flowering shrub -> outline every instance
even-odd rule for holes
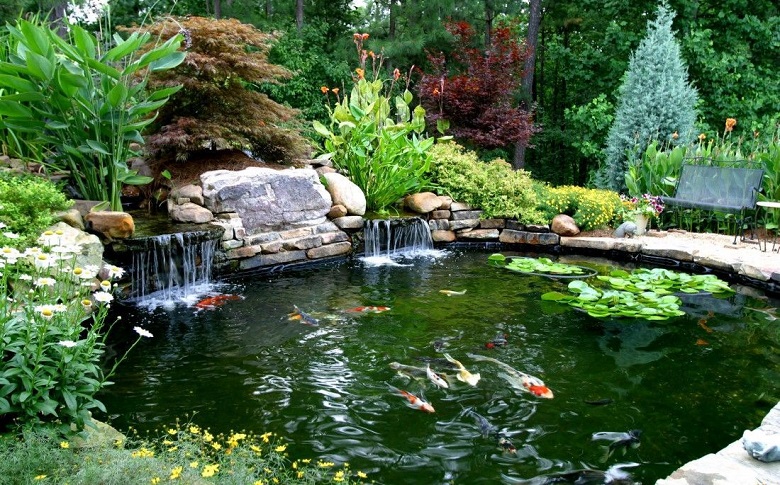
[[[637,215],[644,215],[650,218],[659,216],[664,211],[664,206],[661,197],[648,194],[643,194],[641,198],[634,197],[630,198],[621,193],[621,212],[624,220],[634,220]]]
[[[32,247],[21,250],[6,246],[0,249],[0,408],[0,419],[17,419],[29,421],[58,418],[68,430],[73,422],[80,430],[88,420],[90,410],[96,408],[106,412],[103,404],[94,397],[101,388],[110,384],[107,380],[122,358],[106,375],[100,365],[108,332],[104,325],[110,303],[113,299],[111,279],[121,277],[123,269],[115,267],[81,267],[76,265],[76,257],[80,252],[80,247],[63,245],[61,232],[46,231],[40,238],[41,247]],[[140,337],[152,335],[139,327],[137,331]]]
[[[542,209],[550,221],[555,215],[563,213],[572,216],[579,228],[586,231],[609,226],[619,213],[621,206],[621,199],[615,191],[600,189],[590,189],[574,186],[561,186],[547,189],[542,191],[541,200]]]
[[[49,179],[33,176],[24,176],[0,174],[0,218],[3,222],[0,228],[0,246],[6,245],[18,248],[34,245],[41,232],[55,221],[54,213],[68,208],[73,204]]]
[[[424,137],[425,121],[425,111],[420,105],[411,110],[409,105],[414,97],[408,89],[394,98],[392,106],[390,97],[401,74],[396,68],[388,89],[385,93],[385,81],[380,78],[382,57],[362,48],[369,34],[355,34],[354,39],[361,66],[355,70],[354,85],[350,94],[340,95],[338,88],[330,89],[324,86],[320,89],[328,98],[330,118],[330,127],[314,120],[313,126],[316,132],[324,138],[324,154],[319,157],[331,159],[336,167],[344,171],[347,175],[365,194],[368,210],[383,211],[405,195],[422,189],[427,186],[426,174],[430,161],[427,151],[435,140]],[[371,58],[371,72],[366,71],[366,60]],[[335,106],[330,107],[330,92],[335,98]],[[373,80],[365,79],[368,74]]]

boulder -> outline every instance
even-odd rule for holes
[[[64,211],[56,213],[55,215],[60,221],[64,222],[70,226],[83,231],[85,227],[84,221],[82,216],[78,209],[72,207],[71,209]]]
[[[199,205],[192,202],[187,202],[183,204],[176,204],[172,205],[169,211],[169,216],[173,221],[191,223],[203,223],[210,222],[214,217],[211,211]]]
[[[442,200],[435,194],[431,192],[424,192],[420,193],[412,194],[403,199],[406,207],[415,212],[422,214],[426,214],[440,208],[442,204]]]
[[[240,171],[217,170],[203,173],[200,178],[203,189],[204,206],[213,213],[234,212],[239,215],[248,235],[319,224],[325,221],[325,216],[332,208],[332,197],[319,180],[319,176],[313,169],[296,169],[276,170],[264,167],[250,167]]]
[[[47,229],[58,235],[58,241],[60,245],[69,246],[78,246],[80,251],[76,256],[76,266],[81,267],[93,266],[102,267],[104,247],[99,237],[75,228],[64,222],[59,222]]]
[[[330,219],[334,219],[346,216],[348,212],[346,207],[340,204],[334,204],[326,216]]]
[[[338,228],[343,229],[362,229],[364,225],[364,221],[363,217],[359,216],[345,216],[333,220],[333,222]]]
[[[565,214],[558,214],[552,219],[551,228],[552,232],[561,236],[568,237],[575,236],[580,233],[580,230],[572,217]]]
[[[189,184],[173,189],[169,195],[169,197],[175,200],[182,199],[187,199],[191,202],[202,206],[204,204],[203,191],[202,187],[192,184]]]
[[[366,199],[362,190],[355,184],[342,174],[333,172],[321,174],[326,181],[326,187],[331,196],[334,205],[343,205],[347,210],[347,214],[363,216],[366,211]]]
[[[131,237],[135,230],[134,220],[130,214],[118,211],[97,211],[86,214],[84,218],[86,227],[90,231],[103,236],[106,240],[111,241],[115,239],[126,239]]]

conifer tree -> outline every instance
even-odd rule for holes
[[[665,2],[658,6],[656,19],[648,21],[647,34],[632,55],[620,90],[615,117],[607,138],[606,161],[595,174],[594,183],[597,187],[620,191],[625,189],[625,174],[631,161],[640,159],[649,144],[655,140],[671,144],[688,143],[694,135],[694,124],[696,117],[697,90],[688,82],[687,67],[680,55],[680,47],[672,31],[672,22],[675,15]]]

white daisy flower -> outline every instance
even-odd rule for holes
[[[11,232],[3,232],[3,236],[4,236],[9,239],[18,239],[20,236],[18,234]]]
[[[113,300],[113,295],[107,292],[103,291],[104,292],[96,292],[93,296],[96,301],[102,303],[107,303]]]
[[[133,330],[141,336],[143,337],[152,338],[153,336],[150,332],[138,326],[134,327]]]
[[[59,341],[58,344],[64,347],[69,348],[75,347],[77,344],[78,343],[71,340],[62,340],[64,341]]]
[[[35,311],[40,314],[43,318],[48,320],[52,318],[54,315],[54,308],[50,305],[41,305],[35,307]]]
[[[48,277],[41,277],[36,280],[34,284],[39,287],[43,286],[47,286],[52,287],[56,284],[56,280],[54,278]]]
[[[109,281],[105,280],[103,280],[102,282],[101,280],[100,287],[101,289],[106,292],[110,291],[111,287],[111,283]]]
[[[108,272],[108,278],[120,278],[122,277],[124,273],[124,269],[121,268],[116,266],[106,266],[104,267]]]

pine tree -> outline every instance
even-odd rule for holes
[[[695,107],[698,97],[696,89],[689,83],[687,67],[680,55],[680,47],[672,31],[672,21],[675,15],[663,1],[658,7],[656,19],[648,21],[647,34],[632,55],[620,90],[615,118],[608,135],[605,162],[595,175],[594,184],[598,187],[620,191],[625,189],[625,176],[630,161],[640,159],[649,144],[655,140],[670,144],[686,144],[694,137]]]

